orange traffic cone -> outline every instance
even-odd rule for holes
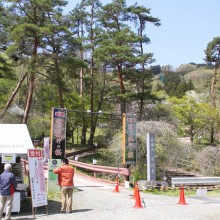
[[[185,201],[184,189],[183,185],[180,189],[180,198],[178,204],[183,205],[187,205],[187,203]]]
[[[116,177],[115,188],[113,191],[114,192],[119,192],[119,186],[118,177]]]
[[[143,208],[143,205],[142,207],[141,202],[139,190],[138,186],[137,185],[136,191],[135,204],[136,205],[132,207],[135,208]]]
[[[134,191],[132,198],[132,199],[136,199],[138,186],[136,182],[135,184]]]

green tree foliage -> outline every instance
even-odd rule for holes
[[[44,137],[49,137],[50,135],[50,115],[48,114],[43,115],[35,114],[34,114],[32,118],[30,120],[28,124],[28,127],[31,137],[37,140],[43,140]]]
[[[23,123],[27,123],[28,117],[29,112],[31,107],[33,97],[35,82],[35,77],[37,70],[37,57],[38,51],[40,47],[41,33],[41,28],[43,27],[45,19],[45,10],[50,6],[50,2],[40,1],[23,1],[19,2],[15,1],[8,1],[11,3],[8,7],[8,11],[15,20],[10,27],[11,32],[10,34],[13,42],[7,50],[8,55],[12,58],[16,57],[17,60],[25,57],[29,57],[29,65],[28,70],[30,75],[29,78],[29,84],[28,93],[23,121]]]
[[[98,112],[102,107],[103,102],[98,100],[103,100],[103,90],[105,90],[105,79],[102,87],[96,86],[97,82],[96,80],[98,75],[102,72],[100,69],[99,64],[95,62],[94,57],[94,53],[96,48],[97,40],[97,35],[99,32],[98,24],[97,22],[98,12],[102,4],[98,0],[94,1],[89,0],[85,0],[75,7],[75,9],[71,12],[70,17],[72,24],[72,29],[80,39],[82,43],[82,47],[80,49],[80,58],[88,65],[88,69],[82,68],[80,69],[79,78],[79,93],[83,100],[81,109],[85,109],[87,100],[90,100],[90,106],[86,109],[90,109],[92,113],[93,112]],[[90,146],[92,145],[98,119],[96,114],[91,114],[90,127],[90,134],[88,142]],[[82,144],[84,144],[85,140],[86,131],[85,127],[87,127],[85,120],[82,129]],[[99,87],[100,91],[96,88]]]
[[[140,76],[136,78],[136,86],[137,94],[132,96],[136,97],[139,104],[139,120],[141,120],[143,115],[144,109],[144,105],[147,99],[148,102],[153,100],[157,98],[151,93],[152,88],[151,87],[152,72],[146,71],[146,66],[154,61],[152,53],[145,53],[144,50],[144,44],[149,44],[150,40],[144,32],[144,31],[146,27],[147,23],[153,24],[156,26],[160,26],[160,20],[157,18],[150,15],[150,9],[142,6],[138,6],[136,2],[136,4],[127,8],[128,12],[130,12],[131,20],[132,21],[133,21],[135,26],[137,30],[137,34],[140,38],[139,39],[139,46],[140,54],[137,56],[140,58],[139,65],[140,63],[140,68],[138,68],[139,74]],[[127,75],[130,76],[131,74]]]
[[[16,79],[16,77],[12,70],[12,66],[6,58],[6,56],[1,56],[0,54],[0,78],[11,79]]]
[[[54,49],[49,43],[53,42],[49,37],[52,31],[56,32],[59,31],[61,36],[64,29],[58,19],[61,18],[60,7],[64,6],[68,3],[65,1],[46,1],[42,0],[40,1],[8,1],[11,3],[7,5],[9,16],[15,20],[9,27],[11,39],[14,42],[7,48],[7,52],[10,57],[14,59],[19,60],[23,59],[29,62],[29,66],[27,67],[29,74],[29,83],[28,94],[27,98],[23,123],[27,122],[29,112],[31,107],[34,91],[36,75],[40,71],[42,63],[41,63],[38,55],[43,54],[45,48],[50,49],[50,53],[54,53],[54,59],[56,58]],[[48,46],[44,47],[44,42],[47,41],[47,45]],[[56,16],[57,20],[54,20]],[[53,39],[56,39],[55,35]],[[66,38],[63,36],[64,40]]]
[[[219,81],[218,72],[219,67],[220,63],[220,37],[216,37],[210,42],[209,42],[205,51],[206,57],[206,61],[212,63],[214,63],[215,67],[215,72],[212,81],[211,89],[212,101],[214,108],[216,104],[215,101],[215,87],[216,81]]]
[[[205,51],[206,57],[206,61],[209,62],[213,63],[217,63],[217,65],[219,65],[219,61],[220,55],[219,56],[220,50],[220,37],[216,37],[210,42],[209,42]]]
[[[171,104],[171,109],[179,121],[180,125],[180,129],[185,132],[185,135],[190,137],[191,142],[193,143],[194,136],[200,131],[212,125],[216,128],[219,126],[219,110],[213,110],[212,106],[209,103],[205,102],[198,102],[194,97],[190,96],[184,96],[180,99],[179,99],[175,97],[169,99],[169,104]]]
[[[179,66],[176,70],[176,72],[180,73],[184,75],[197,69],[197,68],[196,64],[183,64]]]
[[[8,94],[10,93],[12,87],[15,85],[15,81],[13,79],[13,81],[9,79],[4,78],[0,78],[0,101],[1,99],[0,105],[0,109],[3,109],[8,98]]]
[[[1,20],[0,25],[0,50],[1,52],[5,52],[5,50],[6,50],[9,43],[9,34],[7,30],[7,27],[9,27],[11,23],[10,17],[8,15],[7,11],[4,6],[4,5],[1,0],[0,3],[0,22]]]
[[[193,85],[191,81],[190,84],[188,84],[186,83],[183,77],[182,76],[175,72],[165,72],[164,75],[164,88],[167,93],[170,97],[174,96],[180,98],[185,95],[186,91],[192,89],[193,89]]]
[[[208,65],[207,65],[203,67],[199,67],[195,70],[188,73],[183,76],[185,81],[189,84],[193,84],[193,89],[198,93],[208,93],[210,92],[210,88],[211,80],[213,76],[214,72],[212,68],[210,69]]]
[[[206,61],[210,63],[214,63],[215,69],[214,74],[212,79],[211,88],[211,92],[212,104],[213,108],[216,108],[216,94],[215,89],[216,91],[216,85],[218,81],[219,83],[219,74],[220,56],[220,37],[216,37],[210,42],[209,42],[205,51],[206,57]],[[214,141],[214,127],[212,127],[211,131],[210,140],[212,144]]]
[[[81,111],[85,111],[89,109],[93,112],[104,111],[130,112],[137,113],[139,122],[144,119],[151,120],[162,120],[171,121],[172,116],[161,104],[161,100],[165,101],[168,96],[182,101],[179,107],[183,105],[186,92],[194,89],[198,92],[202,92],[206,100],[200,103],[188,101],[191,107],[186,105],[178,115],[184,114],[184,109],[193,115],[188,116],[187,126],[182,123],[182,127],[185,132],[193,137],[203,124],[207,130],[211,131],[210,123],[218,132],[218,96],[219,38],[215,38],[207,45],[206,56],[207,65],[190,63],[182,65],[175,71],[171,65],[161,66],[153,66],[154,59],[153,53],[145,51],[145,46],[150,43],[147,25],[160,26],[160,20],[152,16],[150,9],[136,4],[127,7],[125,0],[114,0],[110,3],[104,5],[100,0],[82,0],[69,14],[64,15],[62,11],[68,1],[60,0],[19,0],[4,0],[0,6],[0,88],[1,108],[7,109],[12,104],[17,104],[26,111],[22,123],[27,123],[27,119],[33,115],[38,118],[42,115],[50,113],[51,107],[61,107]],[[75,131],[80,129],[81,139],[85,144],[87,140],[91,145],[99,122],[99,115],[91,114],[89,119],[71,119],[68,123],[68,132],[73,141]],[[204,102],[209,102],[215,98],[215,110],[209,108]],[[183,127],[192,125],[197,128],[191,132]],[[212,78],[212,95],[208,96]],[[159,79],[161,72],[165,75],[164,80]],[[37,122],[30,118],[30,126]],[[85,137],[89,130],[89,138]],[[178,116],[179,121],[185,121]],[[179,104],[172,104],[177,108]],[[40,133],[38,130],[32,133]],[[200,107],[204,112],[199,111]],[[174,110],[175,115],[178,111]]]
[[[155,65],[157,66],[150,66],[151,73],[154,75],[157,75],[161,73],[161,66],[159,65]]]
[[[139,78],[142,85],[139,83],[138,90],[143,92],[143,85],[144,81],[142,72],[145,72],[144,67],[148,61],[152,59],[152,54],[147,54],[143,52],[143,43],[150,42],[143,34],[144,29],[147,21],[158,22],[158,19],[148,16],[149,10],[143,7],[139,7],[135,5],[128,8],[124,0],[119,1],[114,1],[110,4],[103,6],[100,12],[99,21],[102,28],[101,35],[99,35],[98,47],[95,52],[96,59],[100,61],[106,63],[107,67],[112,68],[118,77],[120,89],[120,94],[118,94],[118,99],[121,103],[121,113],[126,112],[126,101],[128,97],[126,93],[130,90],[126,88],[125,82],[128,77],[133,74],[126,74],[132,71],[136,66],[138,64],[142,66],[142,69],[139,73]],[[135,33],[129,25],[128,20],[134,21],[138,28],[139,32]]]
[[[166,170],[167,167],[172,166],[175,162],[176,158],[181,158],[186,160],[190,159],[193,154],[193,149],[189,149],[189,147],[182,144],[177,140],[178,135],[176,130],[174,126],[168,123],[160,121],[142,121],[137,123],[137,143],[138,141],[137,150],[137,164],[130,167],[131,171],[131,178],[135,181],[146,179],[147,172],[146,161],[146,156],[147,152],[146,147],[146,133],[154,133],[156,136],[156,144],[157,166],[157,173],[159,174],[162,170]],[[100,152],[104,159],[104,164],[111,166],[119,166],[122,160],[122,152],[121,143],[122,139],[119,133],[116,133],[113,137],[109,144],[108,143],[108,148],[100,150]]]

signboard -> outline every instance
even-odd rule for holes
[[[58,108],[53,108],[52,111],[51,131],[51,139],[50,148],[51,150],[50,155],[50,159],[60,159],[64,158],[65,154],[66,144],[66,121],[67,113],[66,109]]]
[[[44,206],[48,204],[47,199],[46,187],[44,173],[44,166],[43,161],[42,150],[40,149],[28,149],[28,156],[29,172],[30,184],[32,203],[32,207],[35,207]]]
[[[50,157],[50,151],[49,147],[50,143],[50,138],[49,137],[45,137],[44,140],[44,146],[43,144],[44,150],[44,162],[47,162]]]
[[[15,176],[17,183],[23,183],[23,176],[22,167],[22,163],[15,163],[11,164],[12,166],[12,171]]]
[[[125,148],[124,152],[125,164],[135,164],[136,162],[136,151],[137,147],[136,132],[136,115],[126,115],[124,116],[125,118]]]
[[[7,153],[2,153],[2,163],[15,163],[16,161],[16,154],[11,153],[5,154]]]
[[[147,145],[147,177],[148,181],[155,180],[156,180],[156,169],[155,152],[155,135],[150,133],[147,133],[147,141],[146,139]]]
[[[58,175],[53,173],[53,170],[58,168],[61,164],[61,159],[49,159],[48,162],[48,181],[47,186],[48,192],[56,192],[60,190],[60,186],[58,184]]]

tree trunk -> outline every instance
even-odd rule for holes
[[[39,42],[37,37],[35,37],[35,41],[34,44],[32,60],[30,68],[31,68],[30,75],[30,81],[29,85],[28,96],[27,100],[24,114],[23,119],[23,124],[27,124],[29,114],[32,102],[33,95],[34,89],[35,76],[36,66],[36,62],[37,52],[38,44]],[[34,34],[36,34],[35,32]]]
[[[215,110],[216,106],[215,93],[215,87],[217,76],[218,66],[218,62],[220,53],[219,52],[217,61],[215,65],[215,70],[214,75],[212,80],[211,89],[212,105]],[[214,127],[215,126],[211,125],[210,138],[210,143],[214,143]]]
[[[63,95],[63,91],[61,86],[59,84],[58,86],[58,90],[59,100],[59,104],[60,108],[64,108],[64,104]],[[58,83],[59,83],[59,82],[58,81]]]
[[[93,114],[94,110],[94,81],[93,77],[94,79],[93,70],[93,64],[91,67],[90,73],[91,71],[91,77],[90,92],[90,111],[91,109],[90,118],[90,137],[88,143],[91,147],[93,144],[93,140],[95,129],[94,121],[94,117],[95,115]],[[92,60],[92,65],[93,63],[93,58]]]
[[[119,80],[120,82],[120,91],[122,95],[125,94],[125,90],[124,85],[122,74],[122,68],[120,64],[118,64],[117,67]],[[121,114],[126,113],[126,102],[125,100],[121,100]]]
[[[8,101],[5,107],[1,113],[0,115],[0,119],[4,119],[3,118],[6,112],[10,106],[14,99],[14,98],[16,95],[23,82],[26,77],[28,73],[27,71],[21,78],[18,83],[16,87]]]
[[[193,144],[194,140],[194,134],[192,125],[190,125],[190,143]]]
[[[58,93],[59,101],[59,106],[60,108],[64,108],[64,104],[63,93],[62,82],[62,78],[59,76],[62,76],[61,72],[57,58],[55,58],[54,61],[56,73],[57,77],[56,76],[57,80]]]
[[[71,135],[72,145],[76,144],[75,143],[74,137],[74,133],[75,129],[71,130],[70,129]],[[78,137],[77,136],[77,138],[78,138]],[[77,144],[78,144],[78,143],[77,142]]]
[[[90,136],[88,142],[88,143],[91,147],[93,144],[95,132],[98,121],[98,115],[96,115],[93,119],[93,126],[91,128]],[[100,99],[98,105],[97,111],[101,110],[102,106],[103,98],[104,98],[104,94],[106,82],[106,71],[104,72],[103,85],[102,90],[100,92]]]
[[[90,116],[90,137],[88,141],[88,143],[91,147],[93,144],[93,140],[96,124],[95,126],[94,119],[95,115],[93,114],[94,110],[94,60],[93,56],[94,52],[94,47],[92,47],[91,52],[91,62],[90,73],[91,77],[90,86],[90,108],[91,112]],[[94,3],[91,6],[91,12],[90,29],[90,44],[93,45],[94,43],[94,36],[93,25],[94,7]]]
[[[81,143],[82,145],[86,144],[86,133],[87,129],[85,125],[86,124],[83,124],[82,131],[81,139]]]
[[[210,137],[210,143],[213,144],[214,142],[214,128],[215,127],[211,126]]]
[[[144,94],[145,90],[144,85],[144,78],[145,68],[144,63],[142,60],[141,67],[142,65],[142,70],[141,70],[142,75],[141,88],[140,87],[141,91],[141,95],[142,94],[140,98],[139,116],[139,121],[143,120],[142,119],[143,112],[144,102]],[[142,57],[144,53],[143,47],[143,44],[142,39],[140,42],[141,53]],[[141,38],[143,37],[142,30],[143,30],[143,26],[140,20],[140,34]]]
[[[30,111],[32,100],[34,88],[35,75],[32,71],[30,78],[30,81],[28,94],[27,103],[26,101],[26,106],[24,114],[22,123],[25,124],[27,124],[28,118],[28,116]]]
[[[79,84],[79,93],[82,98],[83,94],[83,67],[80,68]],[[80,54],[82,61],[83,59],[83,53],[81,49],[81,56]]]

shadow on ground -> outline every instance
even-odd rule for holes
[[[61,202],[55,200],[60,200],[60,198],[53,199],[48,199],[48,206],[43,206],[35,208],[35,218],[32,211],[31,197],[27,197],[24,201],[21,201],[20,213],[12,213],[12,219],[19,220],[31,220],[36,219],[40,216],[46,216],[47,214],[51,216],[52,215],[60,214],[61,206]],[[77,209],[72,211],[75,213],[91,211],[93,209]]]
[[[61,204],[60,201],[48,200],[48,206],[43,206],[35,208],[35,218],[33,215],[32,209],[31,198],[27,197],[24,201],[21,201],[20,211],[21,212],[17,213],[18,212],[12,213],[12,217],[13,219],[26,220],[36,219],[37,217],[37,215],[47,215],[47,211],[48,213],[48,215],[58,214],[59,213]]]
[[[79,209],[77,210],[73,210],[73,213],[81,212],[85,212],[93,210],[94,209]]]

